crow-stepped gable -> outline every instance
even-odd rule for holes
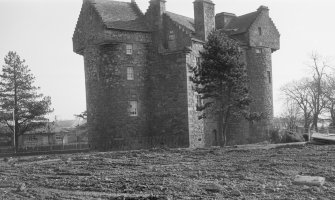
[[[130,2],[121,2],[109,0],[84,0],[73,37],[73,46],[74,52],[83,56],[84,60],[89,136],[90,145],[94,149],[128,150],[161,146],[176,147],[205,147],[217,144],[215,121],[208,119],[199,121],[196,106],[200,101],[197,94],[192,90],[192,84],[189,78],[190,74],[189,66],[195,66],[208,35],[213,29],[221,29],[240,43],[250,82],[250,92],[254,100],[250,110],[266,113],[266,119],[261,122],[254,124],[241,120],[232,121],[228,129],[228,144],[241,144],[255,142],[262,139],[262,132],[259,127],[265,127],[271,124],[273,116],[272,81],[272,65],[271,56],[273,52],[279,49],[279,33],[269,15],[269,9],[264,6],[259,7],[257,11],[241,16],[224,12],[215,14],[215,4],[210,0],[195,0],[193,5],[194,13],[194,19],[170,12],[166,10],[166,0],[151,0],[146,13],[142,13],[134,0]]]

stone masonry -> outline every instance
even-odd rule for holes
[[[194,0],[194,19],[166,11],[165,6],[166,0],[151,0],[148,10],[144,13],[139,9],[135,1],[127,2],[121,2],[109,0],[84,0],[73,38],[73,50],[84,57],[89,135],[89,141],[92,149],[126,150],[164,146],[175,148],[199,148],[217,145],[216,123],[214,119],[199,120],[196,105],[200,103],[199,95],[194,92],[192,83],[189,79],[191,74],[190,67],[197,65],[201,51],[209,33],[215,29],[222,29],[232,38],[240,43],[250,82],[250,92],[254,100],[250,110],[265,113],[267,119],[256,123],[250,123],[241,119],[234,119],[229,126],[228,139],[228,144],[242,144],[260,141],[264,135],[261,129],[271,124],[273,116],[272,83],[272,69],[271,54],[279,48],[279,33],[269,15],[269,9],[262,5],[257,11],[240,16],[230,13],[221,13],[215,14],[215,4],[210,0]]]

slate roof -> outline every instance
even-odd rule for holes
[[[148,32],[151,30],[147,26],[143,15],[137,5],[133,3],[126,2],[122,2],[110,0],[90,0],[91,3],[95,8],[98,13],[101,17],[103,22],[108,29],[113,29],[144,32]]]
[[[250,13],[240,16],[239,16],[231,20],[231,21],[227,26],[225,29],[234,29],[237,30],[230,33],[233,35],[242,33],[247,32],[250,27],[256,19],[258,17],[259,13],[258,11]]]
[[[167,16],[168,16],[175,22],[192,32],[195,32],[194,21],[194,19],[184,16],[170,12],[166,11],[168,12],[165,12]]]
[[[237,31],[231,31],[230,34],[233,35],[242,33],[247,32],[250,27],[256,19],[258,17],[259,13],[258,11],[250,13],[234,18],[230,23],[229,23],[225,29],[233,29]],[[175,22],[187,29],[193,33],[195,32],[194,19],[184,16],[170,12],[166,12],[167,17],[168,16]]]

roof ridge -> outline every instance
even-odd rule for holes
[[[175,13],[168,11],[164,12],[167,13],[168,13],[180,16],[186,18],[191,19],[189,20],[194,20],[194,19],[186,16]]]

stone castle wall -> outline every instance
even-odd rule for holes
[[[150,76],[149,93],[151,116],[150,120],[151,136],[165,140],[160,142],[159,145],[165,145],[171,147],[189,147],[188,134],[189,131],[188,126],[187,100],[186,75],[186,64],[185,53],[181,52],[175,52],[163,55],[156,55],[157,60],[154,60],[152,64],[151,63]],[[180,138],[177,140],[173,138]]]

